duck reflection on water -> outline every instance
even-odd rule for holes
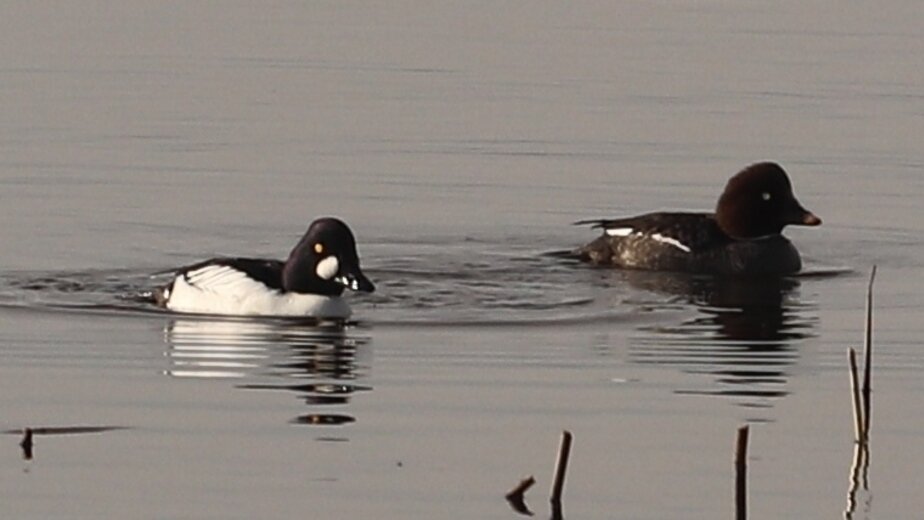
[[[358,383],[367,367],[360,359],[367,354],[368,338],[352,333],[338,325],[320,325],[315,321],[281,320],[210,319],[191,317],[172,319],[165,328],[166,355],[170,364],[166,374],[172,377],[209,379],[224,378],[236,380],[235,388],[247,390],[280,390],[294,393],[312,409],[311,413],[301,414],[291,419],[292,424],[333,425],[355,422],[355,417],[346,413],[333,413],[322,408],[347,406],[354,395],[372,388]]]
[[[642,364],[676,365],[685,373],[712,375],[715,383],[707,388],[691,389],[676,389],[678,393],[735,397],[744,406],[769,406],[772,399],[787,395],[786,384],[788,370],[798,361],[798,343],[812,334],[816,319],[810,312],[813,307],[799,301],[800,280],[793,277],[735,278],[705,276],[688,276],[666,273],[627,272],[624,277],[633,287],[661,294],[675,295],[673,302],[694,306],[698,316],[679,324],[642,327],[630,348],[630,361]]]

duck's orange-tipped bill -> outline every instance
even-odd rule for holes
[[[806,211],[802,219],[801,224],[808,226],[817,226],[821,224],[822,220],[817,216],[811,212]]]

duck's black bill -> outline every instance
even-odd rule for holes
[[[336,277],[335,280],[351,290],[370,293],[375,291],[375,286],[358,268]]]

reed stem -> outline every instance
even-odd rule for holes
[[[554,473],[554,478],[551,489],[550,500],[552,508],[552,516],[553,520],[558,520],[562,518],[561,505],[561,500],[569,459],[573,435],[568,430],[562,432],[557,461]]]
[[[740,426],[737,432],[735,456],[734,460],[736,468],[736,489],[735,494],[736,516],[736,520],[746,520],[747,516],[747,455],[749,439],[749,425]]]
[[[848,357],[850,373],[850,381],[855,430],[855,441],[861,444],[865,442],[865,434],[866,430],[864,417],[859,386],[857,365],[856,360],[856,351],[852,348],[848,348]]]

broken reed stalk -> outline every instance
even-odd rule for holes
[[[522,498],[526,491],[536,482],[534,477],[530,475],[520,481],[520,483],[513,489],[507,493],[506,498],[510,499],[513,497],[520,497]]]
[[[33,456],[33,431],[30,427],[23,428],[23,439],[21,440],[20,445],[23,451],[23,458],[26,460],[32,460]]]
[[[872,309],[873,303],[872,290],[876,273],[876,266],[874,265],[871,270],[867,289],[864,343],[864,369],[862,387],[859,380],[856,358],[856,351],[852,348],[848,349],[848,358],[850,367],[851,387],[855,427],[855,442],[862,444],[868,443],[871,421],[871,384],[872,362],[872,329],[873,323],[872,319],[873,313]]]
[[[570,453],[573,436],[568,430],[562,432],[558,455],[554,473],[554,478],[550,493],[550,501],[552,508],[552,519],[562,519],[561,506],[561,500]]]
[[[513,489],[504,496],[508,502],[515,511],[521,514],[531,516],[533,514],[529,509],[525,501],[525,493],[530,487],[534,485],[536,481],[532,475],[531,475],[519,481],[521,482]]]
[[[736,490],[735,494],[736,516],[736,520],[745,520],[747,517],[747,456],[749,437],[749,425],[740,426],[737,432],[735,456],[734,460],[736,468]]]
[[[865,441],[865,434],[866,430],[863,409],[861,405],[861,399],[856,359],[856,351],[852,348],[848,348],[848,356],[850,375],[850,382],[852,399],[855,430],[855,442],[862,445]]]
[[[872,360],[872,332],[873,300],[872,291],[876,273],[876,267],[874,264],[871,270],[867,289],[866,306],[866,313],[864,347],[864,374],[862,390],[864,418],[863,426],[864,428],[864,439],[868,439],[871,422],[871,382]]]

